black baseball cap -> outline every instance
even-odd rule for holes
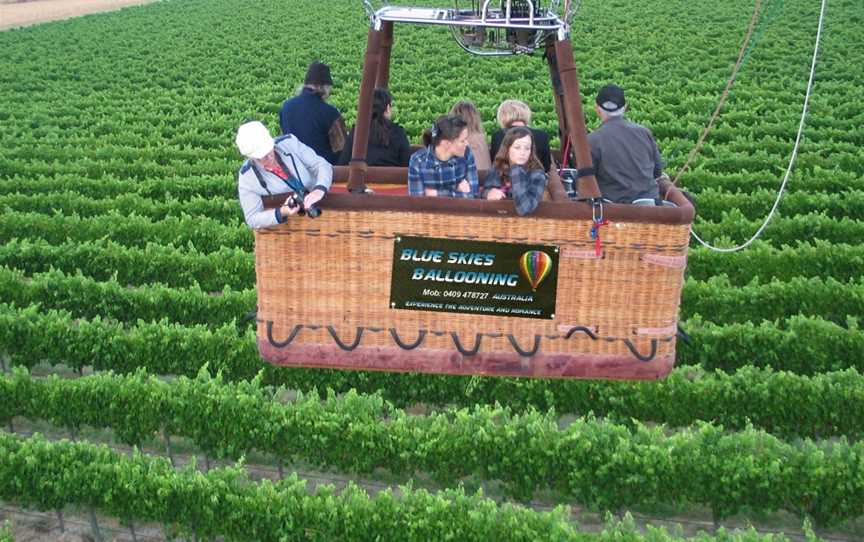
[[[599,92],[596,99],[596,104],[605,111],[610,113],[614,113],[618,111],[626,105],[624,94],[624,92],[618,85],[610,84],[603,87]]]

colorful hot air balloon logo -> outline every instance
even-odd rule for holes
[[[520,257],[519,264],[521,273],[531,285],[534,292],[537,288],[549,274],[552,268],[552,258],[544,252],[535,250],[526,252]]]

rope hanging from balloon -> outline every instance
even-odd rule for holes
[[[695,231],[691,231],[691,235],[702,245],[715,252],[728,253],[736,252],[746,248],[759,238],[771,221],[776,213],[792,172],[799,150],[809,108],[809,103],[812,93],[821,37],[824,26],[824,22],[827,0],[822,0],[808,82],[796,137],[788,165],[773,205],[760,227],[748,240],[741,244],[733,247],[717,247],[703,240]],[[676,176],[672,184],[674,185],[683,173],[692,158],[698,150],[720,111],[739,69],[750,38],[761,0],[757,0],[757,5],[745,43],[742,47],[738,62],[728,83],[721,101],[693,152]]]
[[[716,107],[706,126],[699,137],[695,146],[689,154],[684,164],[679,170],[672,181],[672,185],[676,185],[683,174],[688,169],[691,162],[700,151],[705,141],[720,113],[729,95],[741,67],[759,16],[761,5],[761,0],[756,0],[753,14],[746,34],[737,59],[731,75],[728,80],[726,86]],[[671,186],[667,190],[667,196]]]

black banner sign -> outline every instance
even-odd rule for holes
[[[391,278],[390,308],[519,317],[553,319],[555,311],[559,249],[553,246],[403,236],[396,235]]]

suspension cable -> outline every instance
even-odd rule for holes
[[[818,56],[820,41],[824,23],[824,18],[827,4],[827,0],[822,0],[818,25],[807,88],[804,100],[802,112],[797,133],[790,160],[776,198],[772,207],[762,224],[753,236],[744,243],[734,247],[725,248],[713,246],[702,239],[691,229],[692,236],[701,244],[712,251],[724,253],[730,253],[739,251],[747,247],[760,237],[769,224],[776,212],[785,190],[797,157],[800,144],[802,138],[815,76],[815,70]]]
[[[672,181],[673,187],[689,167],[690,164],[700,150],[719,115],[730,93],[732,87],[742,66],[746,53],[749,48],[750,41],[760,14],[761,0],[756,0],[753,14],[752,16],[736,62],[719,101],[708,123],[698,139],[696,144],[689,154],[683,166],[681,167]],[[667,196],[672,186],[667,189]]]

